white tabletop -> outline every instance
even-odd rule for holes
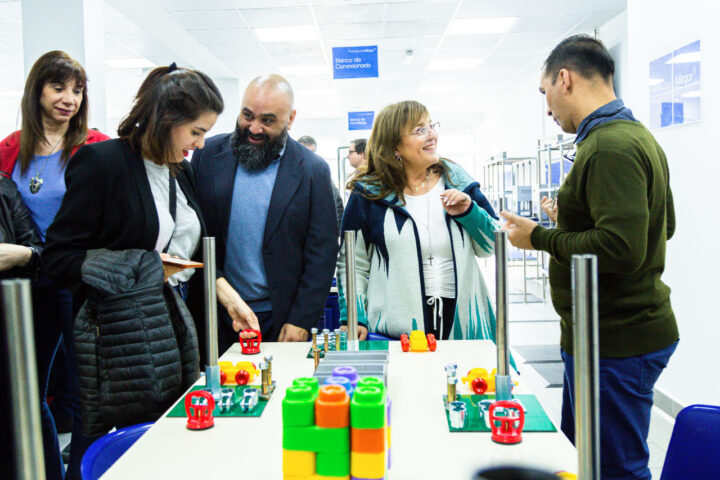
[[[488,432],[449,432],[442,402],[446,387],[443,366],[454,361],[462,374],[472,367],[494,368],[496,355],[494,343],[487,341],[441,341],[435,353],[402,353],[399,342],[389,342],[390,355],[388,389],[392,402],[392,468],[388,476],[394,480],[436,478],[469,479],[477,469],[499,465],[525,465],[551,471],[577,471],[577,451],[561,432],[523,433],[523,442],[515,445],[500,445],[493,442]],[[264,354],[273,354],[273,378],[279,386],[260,417],[231,417],[215,418],[215,427],[202,431],[190,431],[185,427],[186,419],[163,417],[128,450],[101,479],[106,480],[136,480],[166,478],[179,479],[282,479],[282,427],[281,404],[285,389],[295,377],[313,375],[313,360],[305,358],[309,343],[262,343],[261,355],[247,356],[240,353],[239,343],[235,345],[220,358],[234,362],[245,360],[257,361]],[[520,382],[517,393],[530,393]]]

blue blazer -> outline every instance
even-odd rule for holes
[[[274,323],[279,326],[288,323],[308,330],[317,324],[329,292],[338,252],[338,232],[329,166],[324,160],[288,137],[286,147],[280,163],[270,202],[263,239],[262,253],[270,294]],[[209,235],[216,237],[216,258],[219,277],[224,266],[235,173],[238,163],[232,152],[230,134],[223,134],[208,139],[203,149],[194,152],[192,159],[200,208],[203,213]]]

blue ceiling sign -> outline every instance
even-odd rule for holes
[[[333,79],[362,78],[378,77],[378,50],[377,46],[361,46],[357,47],[332,47],[333,65]]]
[[[348,130],[371,130],[374,118],[374,111],[361,111],[359,112],[348,112]]]

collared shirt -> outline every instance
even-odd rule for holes
[[[573,144],[577,144],[584,140],[591,130],[598,125],[614,120],[623,119],[637,122],[638,121],[633,115],[631,110],[624,106],[622,99],[615,99],[594,111],[582,120],[577,130],[576,137]]]
[[[248,171],[239,164],[236,170],[232,199],[224,270],[224,274],[228,281],[255,312],[271,311],[270,296],[262,253],[262,247],[269,206],[280,163],[280,159],[284,153],[285,146],[279,155],[268,167],[260,171]]]

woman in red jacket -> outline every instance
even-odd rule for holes
[[[27,78],[21,104],[22,129],[0,142],[0,174],[10,178],[16,183],[23,201],[30,211],[34,226],[41,240],[45,241],[45,233],[60,207],[65,191],[64,172],[69,159],[81,145],[109,139],[107,135],[88,129],[87,79],[83,67],[63,51],[51,51],[40,57],[33,66]],[[46,402],[47,383],[54,357],[62,337],[68,365],[68,387],[72,398],[75,394],[77,381],[72,343],[72,297],[67,290],[58,288],[50,279],[39,277],[33,283],[33,303],[37,364],[41,398],[41,412],[46,473],[46,479],[62,479],[63,467],[54,420]],[[73,454],[81,445],[79,413],[77,409],[77,399],[73,397],[73,433],[71,450],[70,469],[79,472],[80,458]]]

